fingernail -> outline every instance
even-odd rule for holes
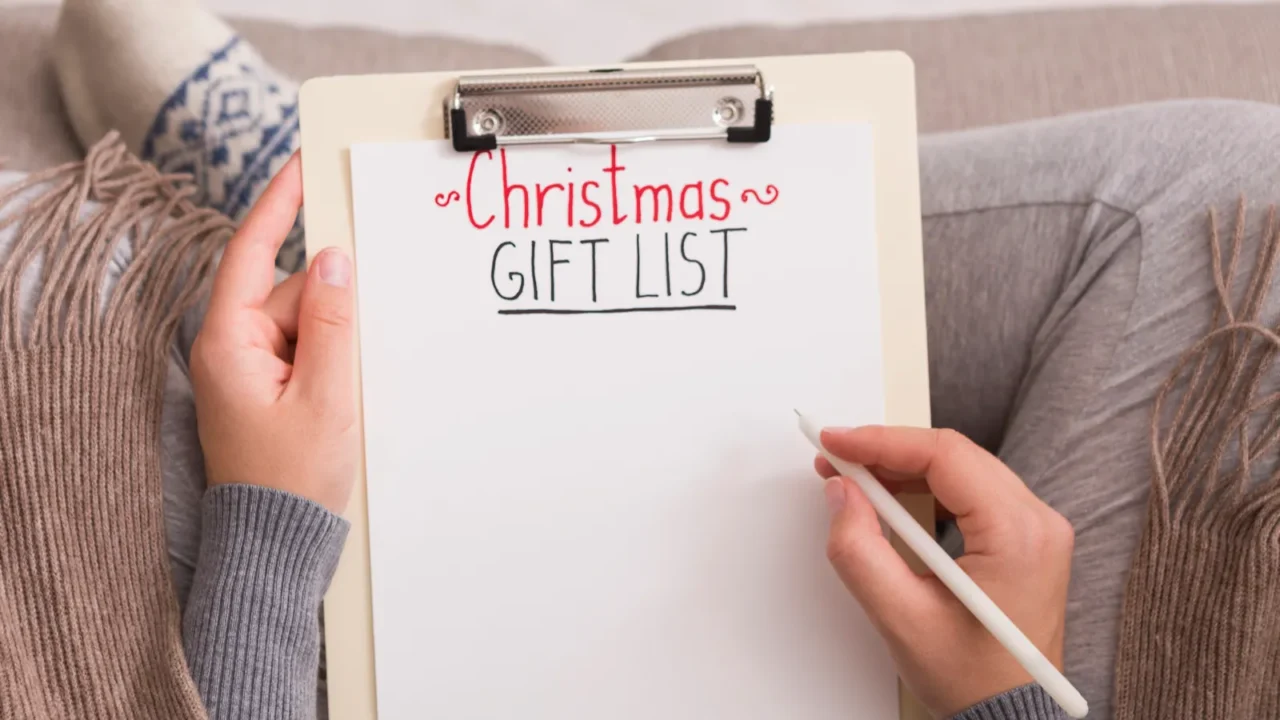
[[[320,279],[328,285],[345,288],[349,284],[351,273],[350,261],[342,251],[335,249],[327,249],[317,257],[316,262]]]
[[[824,443],[833,435],[842,435],[850,432],[853,428],[835,426],[837,427],[824,427],[820,433],[820,438]]]
[[[836,477],[828,480],[824,487],[824,493],[829,509],[832,518],[836,517],[844,508],[846,501],[845,491],[842,479]]]

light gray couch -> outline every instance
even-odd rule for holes
[[[898,48],[913,56],[917,69],[920,131],[930,133],[1145,101],[1192,97],[1219,97],[1278,102],[1280,94],[1280,4],[1096,9],[916,20],[837,23],[792,28],[732,27],[696,33],[667,41],[630,60],[667,60]],[[231,23],[262,51],[272,64],[299,80],[325,74],[514,67],[547,64],[543,58],[521,48],[432,35],[409,36],[345,28],[300,28],[279,23],[230,19]],[[56,12],[54,8],[0,8],[0,155],[12,169],[33,169],[77,158],[80,150],[63,115],[47,50]]]

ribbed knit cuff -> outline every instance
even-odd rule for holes
[[[1280,497],[1246,510],[1247,494],[1231,498],[1224,490],[1223,501],[1205,504],[1216,515],[1195,516],[1190,510],[1174,525],[1169,512],[1154,505],[1129,571],[1115,667],[1115,720],[1179,717],[1200,720],[1234,720],[1238,718],[1280,718],[1280,691],[1275,680],[1280,674],[1280,533]]]
[[[994,696],[953,716],[950,720],[1067,720],[1068,716],[1038,684],[1031,683],[1010,690],[1000,695]]]
[[[348,527],[346,521],[315,503],[285,492],[248,485],[226,485],[209,488],[203,501],[201,549],[187,609],[183,619],[184,644],[190,669],[211,718],[253,718],[263,720],[310,717],[315,713],[319,649],[319,608],[343,547]]]

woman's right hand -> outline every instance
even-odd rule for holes
[[[957,563],[1057,667],[1062,668],[1065,609],[1074,538],[1070,523],[1036,497],[1006,465],[958,433],[946,430],[870,426],[853,429],[827,429],[822,432],[823,447],[836,456],[865,466],[892,492],[931,492],[944,508],[954,515],[964,539],[965,553]],[[825,491],[832,515],[827,554],[836,571],[885,639],[904,683],[936,717],[948,717],[991,697],[1033,681],[1009,653],[938,579],[915,574],[883,535],[875,510],[855,483],[840,476],[821,455],[814,465],[827,480]]]

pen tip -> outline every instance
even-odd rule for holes
[[[802,417],[800,411],[799,413],[798,409],[793,408],[793,413],[794,411],[797,416],[798,417]]]

